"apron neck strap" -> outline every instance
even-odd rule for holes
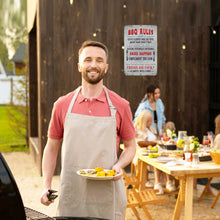
[[[81,86],[79,86],[76,90],[76,91],[72,99],[68,108],[68,109],[67,113],[71,113],[72,108],[78,95],[80,90],[81,90]]]
[[[111,116],[115,117],[117,109],[114,107],[109,97],[107,90],[105,86],[103,86],[104,91],[106,95],[107,100],[108,102],[111,114]],[[83,86],[79,86],[76,90],[76,91],[73,97],[69,106],[68,111],[67,113],[71,113],[72,108],[79,93],[82,87]]]
[[[107,99],[110,109],[111,115],[113,117],[115,117],[117,110],[115,106],[114,107],[109,97],[107,90],[105,86],[103,86],[103,88],[105,92]]]

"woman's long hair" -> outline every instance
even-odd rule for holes
[[[215,136],[219,134],[220,134],[220,114],[216,116],[215,121]]]
[[[142,102],[146,101],[148,98],[149,94],[154,94],[155,90],[160,87],[157,85],[152,84],[147,87],[147,91],[145,95],[141,101]]]
[[[153,117],[151,112],[147,110],[143,110],[138,116],[136,121],[134,125],[135,129],[136,128],[138,127],[140,130],[145,131],[147,126],[147,123],[150,119],[151,121]]]

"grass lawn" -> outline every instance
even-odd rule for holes
[[[7,113],[7,106],[1,105],[0,106],[0,151],[28,151],[28,147],[24,146],[26,145],[25,140],[23,137],[21,137],[15,133],[9,125],[9,120]]]

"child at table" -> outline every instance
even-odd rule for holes
[[[156,141],[157,139],[156,133],[157,135],[157,133],[155,129],[151,126],[152,122],[153,116],[150,111],[146,110],[143,110],[139,115],[134,125],[136,133],[136,140],[139,141]]]
[[[175,123],[171,121],[167,121],[163,126],[163,133],[166,133],[168,129],[171,131],[176,131]]]
[[[147,110],[143,110],[138,116],[136,121],[134,125],[136,132],[136,141],[155,141],[157,140],[156,131],[151,125],[152,124],[153,116],[151,112]],[[158,192],[157,194],[162,194],[164,193],[161,181],[160,182],[160,178],[162,171],[159,170],[155,168],[154,170],[155,174],[155,180],[154,189],[159,191]],[[176,189],[171,175],[166,174],[167,183],[166,184],[166,188],[170,191],[175,191]],[[148,179],[145,185],[147,187],[153,187],[153,185]]]

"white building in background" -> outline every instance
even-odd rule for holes
[[[11,80],[7,75],[0,59],[0,104],[6,104],[10,103],[11,95],[10,96],[11,90]]]
[[[14,68],[13,72],[9,73],[5,71],[4,67],[0,59],[0,104],[8,104],[12,103],[16,105],[20,104],[22,105],[26,105],[25,100],[21,103],[16,100],[15,96],[16,91],[21,91],[26,88],[22,88],[22,84],[18,82],[21,80],[23,81],[25,80],[26,64],[26,44],[22,43],[21,43],[20,47],[19,47],[14,55],[10,61],[14,63]]]
[[[14,91],[21,88],[21,85],[19,84],[19,80],[22,80],[24,76],[8,75],[7,74],[2,64],[1,59],[0,61],[0,104],[11,104],[9,103],[19,104],[14,97],[13,92]]]

